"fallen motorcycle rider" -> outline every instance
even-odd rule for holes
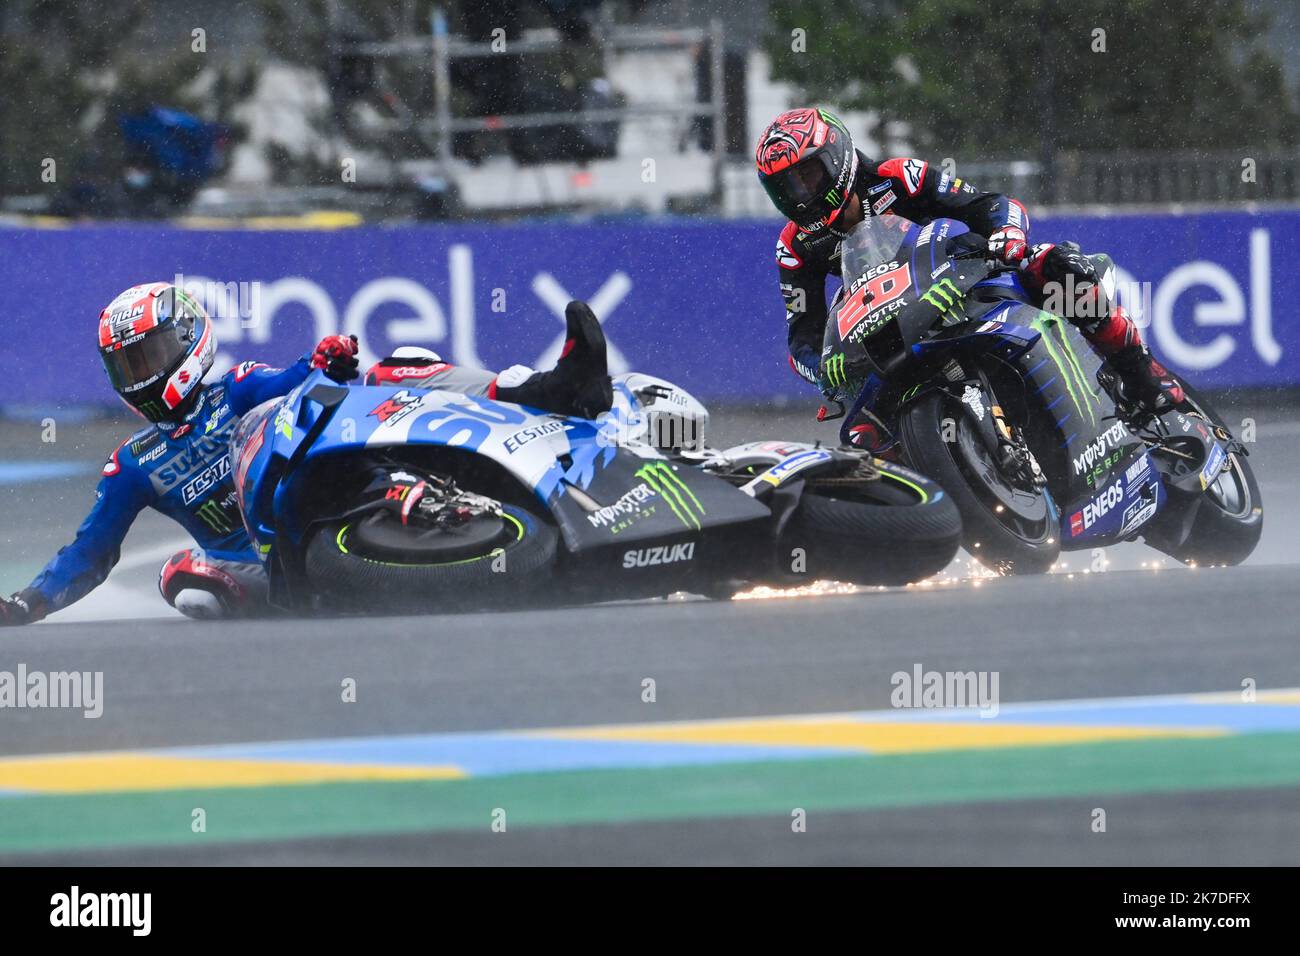
[[[268,610],[266,575],[241,520],[227,445],[241,416],[262,403],[287,394],[318,369],[335,382],[346,383],[359,377],[356,338],[329,336],[287,369],[274,369],[257,362],[243,362],[212,383],[204,383],[217,351],[213,324],[202,305],[183,290],[164,282],[133,286],[116,297],[100,314],[98,346],[110,383],[126,405],[151,423],[122,442],[105,463],[93,506],[71,543],[60,550],[27,588],[0,602],[0,626],[33,623],[81,599],[104,581],[119,559],[122,542],[140,511],[149,506],[181,524],[197,545],[174,554],[163,566],[158,587],[168,603],[191,618],[255,616]],[[566,310],[567,341],[554,369],[538,372],[518,364],[498,374],[454,366],[421,349],[419,358],[388,358],[367,372],[366,383],[416,385],[497,399],[560,414],[593,417],[610,408],[612,397],[602,329],[588,305],[572,301]]]

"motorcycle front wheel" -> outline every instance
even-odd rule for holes
[[[924,394],[902,411],[899,426],[908,459],[916,469],[931,477],[952,496],[961,515],[965,549],[985,566],[1003,575],[1046,573],[1056,562],[1060,553],[1058,512],[1046,489],[1027,490],[1004,476],[957,398],[936,389]],[[953,441],[945,441],[945,421],[950,421]]]
[[[314,591],[334,604],[367,609],[376,608],[408,610],[499,606],[503,599],[515,600],[527,589],[547,580],[557,554],[558,534],[555,528],[522,508],[502,504],[500,514],[485,513],[463,527],[444,529],[403,525],[389,512],[379,512],[354,521],[326,523],[311,537],[305,552],[305,571]]]

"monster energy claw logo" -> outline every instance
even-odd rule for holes
[[[1041,313],[1032,323],[1032,328],[1040,333],[1040,339],[1057,368],[1076,409],[1081,415],[1086,414],[1092,423],[1096,421],[1092,406],[1097,397],[1089,386],[1087,378],[1066,334],[1062,331],[1059,340],[1051,333],[1061,325],[1057,318],[1047,313]]]
[[[700,519],[706,512],[696,497],[666,462],[655,461],[646,464],[636,471],[635,475],[643,481],[663,499],[683,525],[699,530],[701,526]]]
[[[842,386],[847,382],[844,368],[845,360],[843,353],[837,353],[829,358],[824,365],[824,377],[829,384],[836,387]]]
[[[961,316],[960,310],[965,297],[951,278],[946,277],[931,286],[921,298],[942,313],[959,320]]]
[[[219,503],[214,500],[208,500],[196,512],[197,516],[216,534],[228,534],[233,531],[234,527],[229,517]]]

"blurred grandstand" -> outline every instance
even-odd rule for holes
[[[1007,135],[973,142],[969,132],[946,137],[941,111],[918,96],[948,64],[928,53],[941,48],[1044,6],[1036,0],[982,12],[937,0],[786,3],[746,0],[700,5],[677,0],[338,0],[214,0],[165,3],[125,0],[108,8],[91,0],[16,0],[0,9],[0,77],[11,92],[0,111],[0,211],[12,216],[248,218],[329,214],[325,222],[676,213],[744,217],[773,215],[748,166],[752,143],[767,118],[805,96],[840,107],[868,153],[919,151],[935,160],[958,154],[965,177],[1040,205],[1286,203],[1297,199],[1295,10],[1284,0],[1196,0],[1218,32],[1198,38],[1187,28],[1169,48],[1182,61],[1203,41],[1206,62],[1240,63],[1238,86],[1206,89],[1241,96],[1235,108],[1212,103],[1222,136],[1197,119],[1195,143],[1180,148],[1177,129],[1108,142],[1098,129],[1183,110],[1179,96],[1205,101],[1192,71],[1174,88],[1103,102],[1092,85],[1125,86],[1144,66],[1121,49],[1109,61],[1081,59],[1089,73],[1047,70],[1047,88],[993,90],[976,41],[953,81],[973,85],[970,108]],[[1032,21],[1010,39],[1026,58],[1051,64],[1057,39],[1035,34]],[[1158,58],[1160,37],[1111,37]],[[1076,4],[1083,30],[1098,0]],[[42,164],[60,156],[56,176]],[[804,49],[789,39],[804,29]]]

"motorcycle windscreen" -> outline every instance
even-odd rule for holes
[[[861,278],[878,272],[881,267],[897,260],[901,249],[907,241],[909,232],[915,224],[902,217],[887,213],[883,215],[868,215],[850,231],[841,244],[842,276],[845,287],[849,288]]]

